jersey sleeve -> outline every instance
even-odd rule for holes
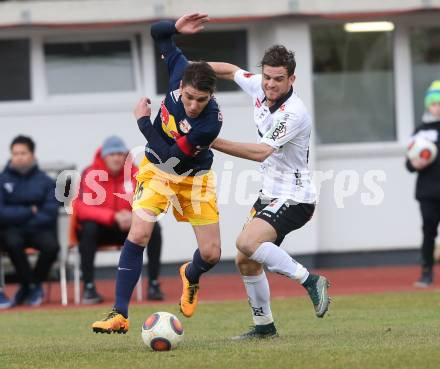
[[[248,95],[253,96],[258,94],[258,92],[261,88],[261,84],[262,78],[261,74],[255,75],[251,73],[241,69],[240,69],[235,72],[234,76],[234,80]]]
[[[276,149],[280,148],[289,141],[296,137],[302,130],[303,117],[296,115],[292,113],[282,113],[276,115],[273,121],[273,125],[271,129],[262,136],[261,142],[266,144]]]
[[[152,25],[151,30],[151,35],[154,39],[155,45],[158,49],[168,69],[169,77],[169,83],[170,89],[177,84],[182,78],[184,70],[188,63],[187,58],[183,55],[182,51],[178,48],[174,42],[173,37],[174,34],[178,33],[175,27],[175,23],[170,21],[161,21]]]

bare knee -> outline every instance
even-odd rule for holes
[[[240,252],[239,252],[236,257],[235,262],[237,267],[240,272],[241,275],[247,276],[260,275],[263,270],[263,269],[262,265],[254,261],[249,259],[247,256]]]
[[[221,251],[220,240],[212,240],[207,244],[203,245],[200,249],[200,254],[203,260],[210,264],[215,264],[219,262],[221,254]]]
[[[138,245],[145,246],[147,246],[149,241],[151,237],[151,231],[142,227],[138,225],[132,225],[129,232],[128,236],[128,240]]]
[[[238,237],[236,241],[236,246],[239,251],[248,257],[249,257],[255,252],[258,247],[260,243],[250,235],[245,233],[241,233]]]

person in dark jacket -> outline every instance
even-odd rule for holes
[[[131,204],[136,183],[135,178],[138,168],[131,162],[131,158],[128,154],[128,150],[123,141],[118,136],[111,136],[105,140],[101,148],[97,150],[93,163],[83,173],[78,197],[73,204],[75,213],[78,220],[78,228],[77,233],[79,241],[79,249],[81,257],[81,266],[84,285],[82,304],[92,304],[102,302],[102,298],[96,290],[94,282],[94,262],[97,246],[104,244],[123,244],[130,228],[132,215],[131,210]],[[149,283],[147,294],[148,300],[163,300],[163,295],[158,280],[160,269],[160,260],[162,243],[160,226],[157,222],[147,248],[148,260],[148,273]],[[132,164],[128,173],[124,172],[124,163]]]
[[[51,267],[57,257],[59,246],[57,238],[57,218],[59,205],[55,197],[55,182],[42,171],[38,167],[34,153],[36,145],[30,137],[22,136],[17,136],[10,145],[11,157],[4,171],[0,175],[0,228],[4,236],[3,249],[9,256],[15,268],[20,285],[11,302],[12,306],[20,305],[24,303],[34,306],[40,305],[43,300],[43,294],[42,283],[46,278]],[[34,270],[32,270],[25,252],[25,247],[31,247],[40,251]]]
[[[437,231],[440,221],[440,79],[432,83],[425,96],[425,105],[426,111],[423,116],[421,125],[416,128],[412,137],[421,136],[432,141],[436,144],[439,153],[433,162],[428,165],[425,161],[417,162],[406,160],[407,169],[411,172],[418,172],[415,197],[420,202],[420,208],[423,224],[423,240],[421,248],[422,264],[422,270],[420,278],[415,284],[416,287],[427,287],[433,283],[434,248]]]

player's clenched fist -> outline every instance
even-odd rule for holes
[[[144,97],[139,100],[139,101],[135,107],[134,111],[134,115],[136,119],[140,119],[141,117],[148,116],[148,118],[151,114],[151,106],[150,108],[151,100],[148,98]]]

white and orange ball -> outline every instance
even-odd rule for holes
[[[142,329],[142,338],[144,343],[153,351],[168,351],[177,347],[182,340],[183,340],[184,332],[182,324],[176,316],[167,312],[156,312],[148,317],[143,324]]]
[[[416,136],[410,143],[408,146],[407,155],[408,159],[414,164],[419,167],[425,167],[432,163],[435,159],[438,151],[435,143],[431,141],[426,138],[420,136]]]

